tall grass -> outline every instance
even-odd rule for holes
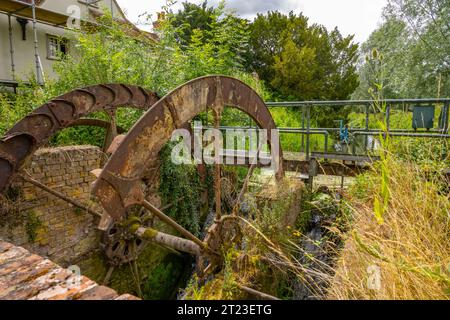
[[[450,287],[450,209],[448,182],[442,174],[430,175],[417,164],[388,157],[387,164],[389,168],[388,183],[390,195],[389,202],[383,216],[384,221],[380,224],[374,214],[373,204],[375,197],[379,197],[380,190],[378,182],[379,168],[374,168],[374,172],[359,177],[348,195],[348,206],[353,213],[353,229],[345,237],[345,246],[337,263],[335,275],[332,280],[328,293],[329,299],[449,299]],[[379,286],[369,285],[377,275],[372,270],[379,270]]]

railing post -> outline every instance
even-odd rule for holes
[[[391,107],[392,106],[388,105],[386,107],[386,132],[389,133],[390,129],[390,115]]]
[[[304,132],[305,128],[305,109],[302,105],[301,109],[302,115],[302,119],[301,121],[302,125],[301,142],[301,152],[304,152],[305,150]]]
[[[311,106],[309,105],[308,104],[306,108],[307,126],[306,145],[306,160],[309,161],[310,159],[310,124],[311,120],[310,118]]]
[[[365,129],[367,133],[369,130],[370,111],[370,104],[366,104],[365,107]],[[365,144],[364,142],[365,149],[365,153],[367,156],[368,152],[368,136],[364,136]]]
[[[444,126],[443,131],[444,129],[444,134],[448,134],[449,128],[450,113],[449,102],[446,102],[444,105],[444,113],[443,111],[444,119]]]

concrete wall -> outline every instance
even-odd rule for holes
[[[98,222],[97,218],[67,203],[28,183],[17,181],[13,188],[19,195],[14,201],[14,214],[1,217],[3,222],[0,226],[0,237],[4,240],[25,248],[35,253],[46,257],[64,266],[71,265],[99,248],[100,240],[100,233],[96,229]],[[26,170],[37,180],[83,203],[93,204],[90,200],[90,187],[95,178],[88,172],[101,167],[103,155],[99,148],[90,146],[77,146],[48,149],[40,149],[34,155],[30,165]]]

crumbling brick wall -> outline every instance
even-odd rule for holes
[[[99,249],[100,234],[96,229],[98,218],[32,185],[17,178],[10,193],[15,194],[12,198],[12,212],[2,216],[0,222],[0,238],[27,249],[37,254],[48,258],[64,266],[70,265]],[[25,170],[35,179],[46,185],[83,203],[94,205],[90,199],[90,192],[91,184],[95,178],[90,171],[101,167],[105,159],[104,155],[99,148],[91,146],[75,146],[71,147],[65,147],[41,149],[35,153],[30,164]]]

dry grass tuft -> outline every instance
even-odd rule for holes
[[[384,214],[384,224],[378,223],[373,210],[374,197],[379,196],[379,184],[378,171],[359,177],[349,194],[348,205],[353,214],[352,231],[345,235],[345,245],[337,262],[336,273],[332,280],[328,293],[328,299],[385,299],[389,300],[434,299],[450,299],[450,204],[447,184],[443,176],[426,174],[417,165],[388,159],[389,177],[388,183],[390,195],[388,208]]]

